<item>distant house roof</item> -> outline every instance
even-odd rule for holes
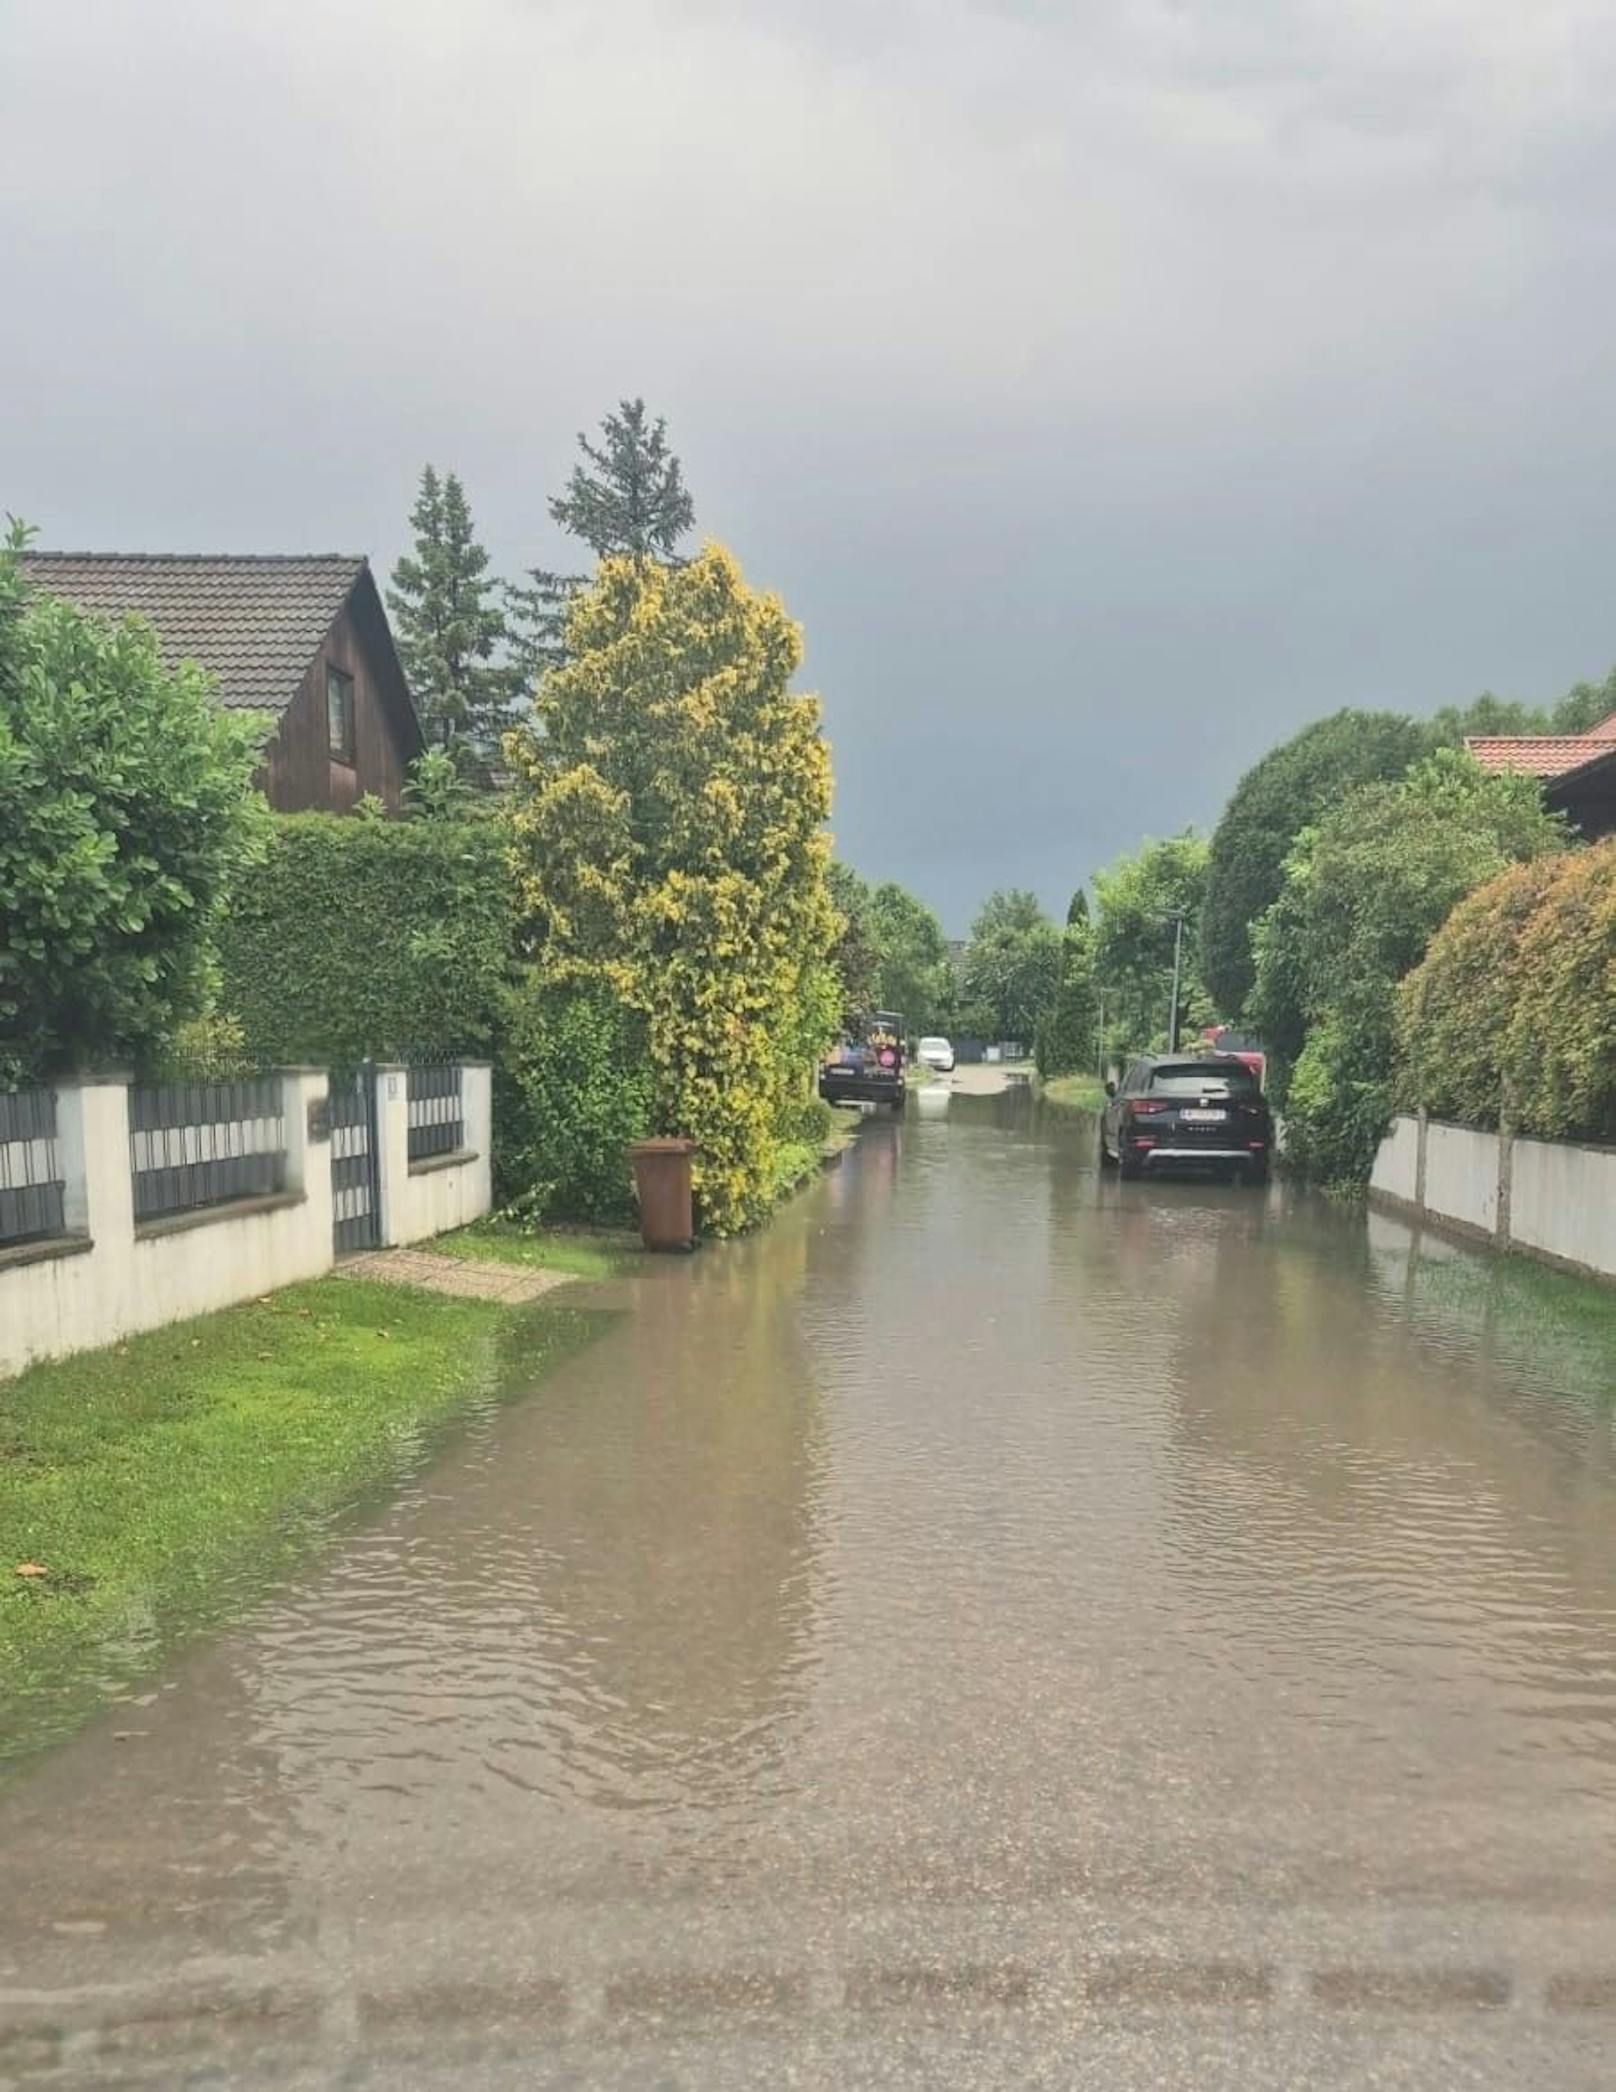
[[[29,552],[22,559],[30,582],[87,610],[115,618],[134,611],[154,625],[167,661],[194,660],[215,676],[218,702],[227,707],[281,713],[291,703],[312,660],[368,563],[362,555],[258,555],[246,556]]]
[[[1495,772],[1514,772],[1544,779],[1557,778],[1616,751],[1616,712],[1585,733],[1572,736],[1498,736],[1466,738],[1465,748],[1485,769]]]

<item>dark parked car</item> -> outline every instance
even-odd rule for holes
[[[818,1086],[820,1097],[834,1105],[864,1102],[887,1105],[896,1111],[902,1109],[906,1094],[903,1018],[896,1012],[876,1012],[862,1029],[862,1036],[843,1040],[821,1067]]]
[[[1101,1167],[1118,1166],[1125,1180],[1182,1170],[1211,1170],[1259,1183],[1267,1181],[1273,1138],[1272,1118],[1255,1071],[1235,1054],[1205,1054],[1138,1057],[1128,1068],[1120,1086],[1109,1082],[1100,1133]]]

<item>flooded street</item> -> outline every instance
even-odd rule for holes
[[[1607,2085],[1616,2026],[1616,1500],[1607,1350],[1477,1253],[1277,1188],[1122,1185],[1096,1174],[1092,1123],[1003,1097],[932,1095],[866,1127],[850,1158],[757,1238],[575,1296],[614,1316],[598,1340],[535,1393],[484,1417],[403,1494],[142,1699],[115,1709],[0,1795],[0,2084],[1141,2085]]]

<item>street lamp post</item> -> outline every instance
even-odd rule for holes
[[[1178,911],[1173,918],[1175,925],[1175,939],[1169,1029],[1169,1053],[1176,1053],[1178,1048],[1182,953],[1183,911]]]

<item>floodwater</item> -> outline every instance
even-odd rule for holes
[[[575,1297],[622,1309],[597,1341],[536,1391],[481,1420],[409,1489],[135,1702],[115,1709],[0,1795],[0,2085],[1270,2086],[1607,2086],[1616,2072],[1616,1491],[1608,1340],[1554,1288],[1427,1234],[1275,1189],[1117,1184],[1094,1171],[1093,1125],[1013,1096],[914,1099],[902,1124],[871,1120],[851,1156],[762,1236]]]

